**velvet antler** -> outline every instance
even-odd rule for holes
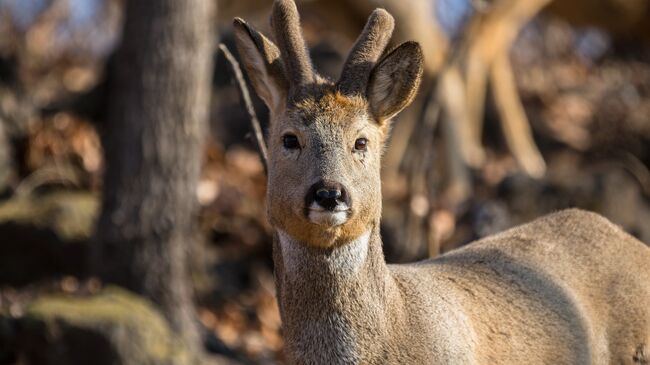
[[[312,66],[307,47],[303,38],[298,11],[294,0],[276,0],[273,5],[271,22],[275,38],[279,48],[287,77],[290,83],[290,88],[294,90],[298,89],[302,86],[314,82],[315,76]]]
[[[339,90],[346,95],[360,94],[364,95],[367,84],[372,70],[384,51],[392,35],[394,27],[394,19],[388,12],[383,9],[376,9],[370,16],[361,34],[358,38],[344,65],[338,85]]]

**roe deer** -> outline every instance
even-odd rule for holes
[[[275,232],[274,249],[275,275],[288,361],[298,364],[647,364],[650,360],[650,249],[598,215],[578,210],[562,211],[480,241],[431,260],[407,265],[386,265],[379,230],[381,211],[380,158],[392,118],[414,98],[422,71],[422,55],[417,43],[407,42],[384,54],[393,28],[393,19],[385,10],[375,10],[344,64],[341,79],[334,84],[314,72],[301,32],[298,12],[293,0],[275,0],[271,20],[277,46],[238,18],[234,22],[236,41],[244,65],[256,91],[270,110],[267,208]]]

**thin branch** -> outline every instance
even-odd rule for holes
[[[267,173],[268,159],[267,149],[265,143],[261,127],[255,111],[253,105],[248,89],[247,85],[238,62],[224,43],[219,44],[219,48],[223,53],[226,59],[230,64],[234,73],[235,78],[238,84],[241,96],[244,102],[247,111],[249,115],[257,146],[261,155],[265,173]]]

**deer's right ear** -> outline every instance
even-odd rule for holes
[[[390,52],[376,65],[371,74],[368,84],[367,92],[371,110],[377,120],[381,122],[390,119],[411,103],[417,92],[423,73],[423,61],[422,50],[417,42],[405,42]]]
[[[267,106],[272,112],[278,110],[286,101],[288,89],[288,83],[286,79],[280,57],[280,52],[274,44],[260,33],[251,27],[242,18],[235,18],[233,22],[236,45],[242,62],[257,94],[263,99]]]

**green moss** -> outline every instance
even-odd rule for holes
[[[16,197],[0,203],[0,223],[13,223],[49,229],[56,233],[60,238],[67,241],[80,240],[86,240],[91,236],[100,206],[98,196],[87,192],[53,192],[47,194]]]
[[[27,308],[25,316],[30,321],[44,324],[50,337],[70,329],[80,330],[90,333],[100,334],[105,338],[119,358],[126,364],[191,364],[195,362],[180,339],[172,332],[162,315],[156,311],[149,302],[127,291],[112,286],[97,295],[86,297],[77,297],[58,295],[39,298]]]

